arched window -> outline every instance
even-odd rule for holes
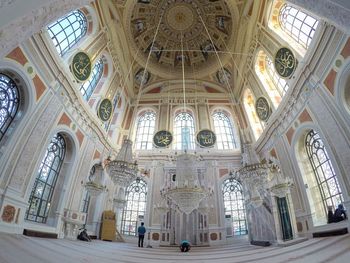
[[[155,124],[156,114],[152,111],[146,111],[140,115],[137,122],[136,141],[136,149],[141,150],[145,150],[152,149],[152,141],[155,128]]]
[[[285,4],[280,8],[279,15],[279,22],[281,29],[294,39],[297,43],[301,44],[306,50],[308,48],[311,42],[315,32],[318,25],[318,21],[313,17],[299,10],[294,7],[287,4]]]
[[[16,85],[14,81],[10,78],[4,74],[0,74],[0,141],[1,141],[10,125],[14,118],[17,112],[19,105],[19,93]]]
[[[145,181],[139,178],[138,177],[135,181],[130,184],[126,191],[126,206],[123,211],[122,216],[122,222],[121,233],[128,235],[136,235],[137,231],[136,231],[141,221],[144,221],[144,217],[146,209],[147,186]]]
[[[95,64],[93,68],[92,72],[88,80],[81,86],[80,90],[85,100],[88,101],[96,87],[102,76],[104,65],[103,58],[100,58]]]
[[[276,71],[273,63],[270,57],[262,50],[260,50],[257,55],[257,58],[255,66],[255,71],[271,100],[276,108],[277,108],[280,103],[282,98],[287,91],[289,87],[286,80],[282,78],[278,75]]]
[[[193,116],[189,113],[185,112],[181,112],[176,115],[174,121],[174,137],[175,149],[180,150],[196,149],[195,148],[195,144],[194,137],[195,129]]]
[[[258,139],[262,133],[264,128],[264,123],[260,121],[256,113],[255,106],[255,99],[252,93],[249,89],[246,89],[244,96],[243,102],[246,113],[248,117],[249,123],[253,132],[255,139]]]
[[[87,32],[87,20],[84,14],[80,10],[76,10],[59,19],[55,22],[48,26],[48,31],[51,38],[58,52],[61,57],[65,55],[75,44],[79,42],[79,40],[85,36]]]
[[[312,168],[313,173],[316,178],[317,185],[323,202],[323,207],[326,215],[328,211],[326,206],[332,206],[334,211],[338,204],[343,203],[343,199],[340,187],[333,167],[328,154],[322,141],[318,133],[314,130],[310,130],[306,136],[305,141],[306,152],[310,163]]]
[[[246,212],[245,208],[243,195],[242,188],[241,184],[236,180],[232,178],[226,179],[223,183],[222,189],[223,195],[225,212],[225,216],[226,220],[231,219],[232,224],[232,228],[234,232],[233,235],[243,235],[247,234]]]
[[[235,130],[230,119],[229,118],[223,111],[217,111],[212,114],[212,115],[215,132],[217,139],[217,145],[218,149],[222,149],[223,150],[239,148],[239,143],[237,139],[237,135],[235,134]]]
[[[33,187],[29,200],[29,208],[26,214],[26,220],[42,223],[46,223],[55,186],[64,158],[66,149],[66,144],[64,138],[60,134],[56,134],[52,139],[46,151],[46,153],[39,167],[38,174]]]

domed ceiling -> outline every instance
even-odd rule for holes
[[[234,43],[234,20],[231,13],[232,9],[224,0],[138,0],[127,7],[126,18],[127,29],[128,28],[132,54],[142,67],[147,68],[147,71],[164,78],[180,78],[182,75],[182,59],[184,59],[184,65],[186,74],[186,78],[191,77],[198,78],[212,74],[223,67],[227,61],[231,57],[227,50],[232,50]]]

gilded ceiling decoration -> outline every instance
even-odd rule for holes
[[[132,52],[139,63],[149,71],[154,74],[164,77],[181,77],[182,59],[183,59],[187,76],[191,75],[195,77],[207,76],[219,70],[226,63],[230,56],[226,51],[232,49],[234,42],[234,32],[233,19],[231,13],[232,7],[230,8],[224,0],[140,0],[129,7],[129,16],[127,19]],[[149,63],[146,62],[150,53]],[[184,51],[182,54],[182,46]]]

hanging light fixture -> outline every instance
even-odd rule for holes
[[[137,161],[133,160],[132,145],[132,141],[130,140],[131,134],[132,129],[133,131],[133,124],[129,129],[129,133],[128,138],[124,140],[122,146],[115,159],[116,160],[107,160],[105,167],[109,175],[114,183],[123,186],[127,186],[136,179],[138,174],[138,170]],[[137,110],[143,87],[146,83],[145,79],[148,78],[147,73],[148,75],[147,68],[148,64],[154,45],[155,41],[163,15],[162,14],[157,27],[148,56],[145,67],[143,71],[142,77],[138,94],[135,107],[134,108],[133,115],[132,119],[134,119]]]
[[[174,183],[169,182],[161,191],[161,194],[176,204],[180,211],[189,214],[194,210],[199,208],[200,202],[210,194],[213,192],[211,187],[208,187],[208,183],[204,181],[205,176],[198,177],[199,175],[204,174],[206,170],[205,168],[198,159],[196,155],[187,153],[187,149],[185,149],[184,153],[177,156],[176,159],[176,174]],[[185,81],[184,60],[185,60],[183,44],[183,36],[181,33],[181,48],[182,76],[183,98],[183,112],[186,112],[186,98]]]
[[[128,139],[125,139],[119,152],[115,160],[111,160],[106,164],[106,168],[107,172],[111,178],[114,183],[122,186],[126,186],[136,179],[138,171],[137,162],[133,160],[132,155],[132,141]]]

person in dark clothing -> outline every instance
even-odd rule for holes
[[[181,252],[188,252],[190,249],[190,244],[187,240],[183,240],[182,242],[181,240],[180,248]]]
[[[138,238],[139,236],[138,243],[138,247],[143,247],[144,237],[146,232],[146,228],[144,226],[144,222],[141,222],[141,226],[138,227]]]
[[[341,204],[339,204],[337,209],[335,210],[333,218],[333,222],[339,222],[344,220],[347,219],[346,211],[345,210],[343,205]]]
[[[326,207],[328,208],[327,221],[328,225],[329,223],[333,223],[334,221],[334,215],[332,209],[333,207],[331,206]]]

